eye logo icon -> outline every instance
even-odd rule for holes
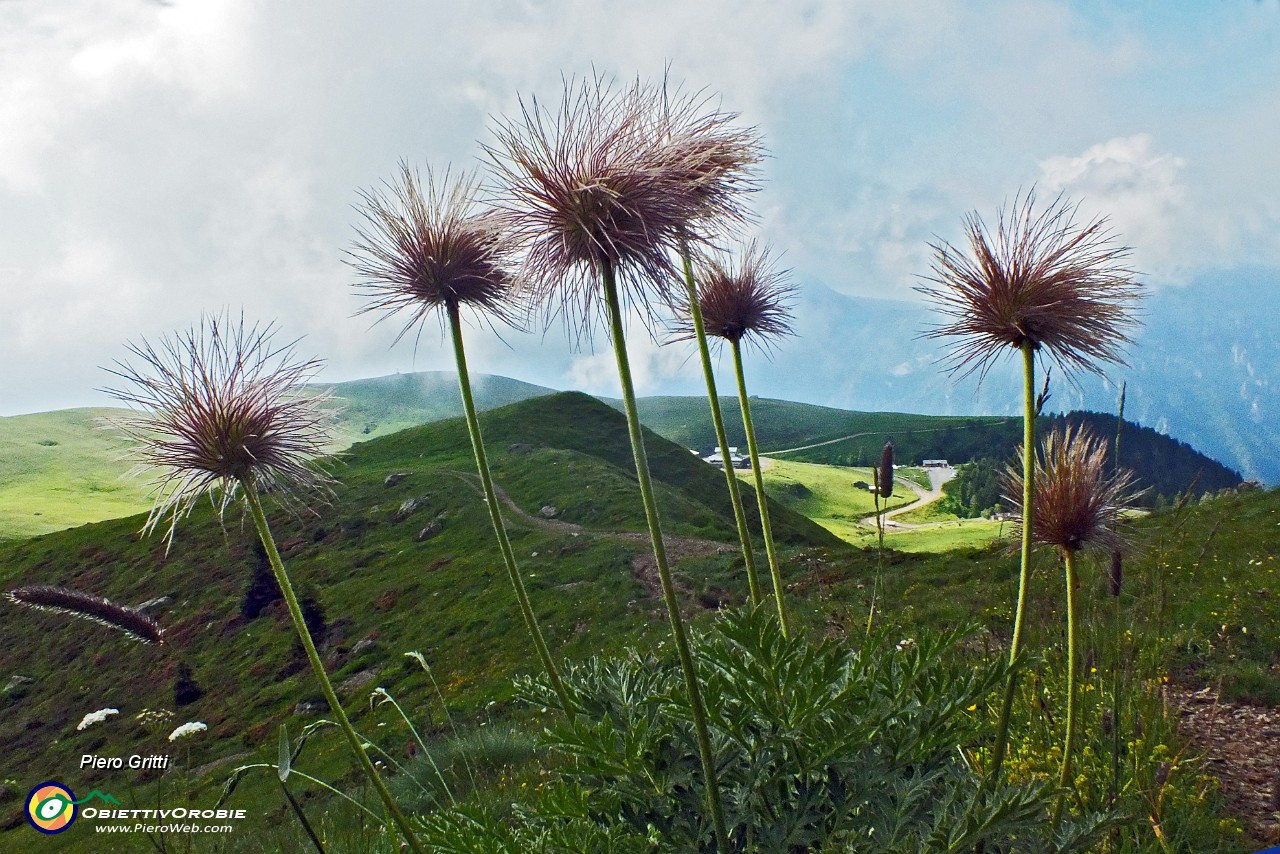
[[[57,834],[67,829],[75,820],[77,813],[75,797],[72,791],[63,785],[54,781],[46,781],[32,789],[26,801],[26,814],[28,822],[37,830],[46,834]]]

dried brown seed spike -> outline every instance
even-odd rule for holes
[[[66,614],[94,622],[117,630],[136,640],[146,643],[164,644],[164,631],[154,619],[136,610],[115,604],[104,598],[59,587],[44,585],[32,585],[13,589],[6,593],[6,598],[18,605],[51,612]]]

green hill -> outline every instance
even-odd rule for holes
[[[463,414],[457,376],[454,372],[433,371],[399,374],[318,386],[331,391],[339,407],[339,422],[340,447],[389,434],[411,427],[448,418],[459,417]],[[530,398],[555,393],[551,389],[500,376],[480,374],[473,376],[473,393],[478,409],[485,410],[507,405]]]
[[[98,626],[0,603],[0,732],[11,789],[21,792],[52,776],[80,790],[112,792],[127,807],[155,803],[154,773],[78,770],[81,755],[167,754],[193,769],[194,804],[210,806],[234,765],[275,760],[277,727],[284,721],[295,734],[323,713],[318,692],[302,658],[251,531],[235,512],[220,524],[206,503],[195,510],[167,554],[160,539],[138,539],[138,516],[0,544],[0,588],[36,583],[61,584],[133,605],[165,597],[151,607],[169,634],[165,647],[141,646]],[[423,651],[455,722],[465,729],[536,714],[511,701],[510,675],[528,671],[532,662],[474,478],[464,424],[450,419],[355,445],[334,468],[341,483],[331,503],[295,515],[273,512],[271,523],[312,619],[322,653],[360,730],[392,758],[403,757],[405,734],[395,710],[366,701],[374,686],[392,693],[430,741],[449,733],[434,687],[404,651]],[[497,481],[518,507],[506,516],[536,610],[555,654],[570,659],[651,647],[668,638],[664,610],[646,575],[647,542],[622,417],[591,397],[570,393],[532,399],[482,415]],[[1268,605],[1280,592],[1274,566],[1280,551],[1280,493],[1255,491],[1207,501],[1138,521],[1137,552],[1126,569],[1125,623],[1144,636],[1167,638],[1159,665],[1187,684],[1222,684],[1230,696],[1279,701],[1280,616]],[[745,599],[745,584],[721,473],[693,458],[685,448],[649,434],[650,456],[686,609],[694,619]],[[940,555],[886,554],[877,619],[909,638],[914,627],[980,621],[996,646],[1006,634],[1017,563],[998,550],[962,550]],[[771,507],[797,626],[862,637],[877,565],[875,554],[851,548],[777,503]],[[86,827],[49,841],[22,826],[21,800],[0,800],[0,850],[102,851]],[[242,781],[230,806],[250,809],[249,827],[264,835],[293,828],[272,777],[262,774]],[[353,791],[359,784],[340,736],[322,730],[299,767]],[[1056,585],[1036,583],[1029,644],[1051,641],[1061,623]],[[1084,608],[1110,615],[1104,574],[1085,566]],[[169,728],[185,721],[204,721],[210,729],[176,748],[165,741]],[[176,714],[161,732],[149,732],[135,718],[144,709],[170,709]],[[82,715],[110,706],[121,714],[82,732],[75,729]],[[166,798],[183,785],[173,771],[164,778]],[[1052,579],[1056,568],[1046,556],[1036,572]]]
[[[0,539],[27,537],[80,524],[134,514],[146,505],[147,488],[144,481],[123,477],[132,465],[122,460],[122,443],[111,432],[101,429],[101,418],[123,410],[86,408],[0,418]]]
[[[0,539],[25,537],[138,512],[148,506],[145,480],[124,478],[131,465],[120,458],[120,446],[110,432],[99,429],[99,417],[124,410],[88,409],[0,418]],[[894,440],[900,462],[938,457],[957,462],[1007,457],[1020,440],[1020,421],[1011,418],[931,416],[886,412],[854,412],[777,400],[755,399],[753,408],[758,437],[765,453],[787,452],[786,459],[842,465],[867,465],[877,460],[884,441]],[[335,449],[462,413],[454,373],[422,371],[317,387],[332,390],[339,413]],[[1149,500],[1175,495],[1194,483],[1198,492],[1213,491],[1240,483],[1239,476],[1187,446],[1147,428],[1127,424],[1124,437],[1125,463],[1135,468],[1152,489]],[[641,420],[655,432],[687,448],[710,449],[715,443],[705,399],[697,397],[654,397],[640,400]],[[483,410],[554,393],[549,389],[502,377],[481,375],[475,378],[476,405]],[[723,398],[730,443],[745,446],[736,399]],[[1072,418],[1092,419],[1101,433],[1115,429],[1109,415],[1072,414]]]
[[[917,465],[923,459],[945,459],[954,464],[990,459],[1002,464],[1013,455],[1023,436],[1020,417],[929,416],[889,412],[856,412],[757,397],[750,402],[761,453],[799,461],[851,466],[874,465],[885,442],[893,441],[898,462]],[[1241,481],[1240,475],[1181,442],[1147,428],[1126,421],[1122,437],[1123,463],[1136,471],[1142,486],[1151,488],[1145,499],[1150,505],[1190,489],[1197,495],[1237,486]],[[639,401],[642,421],[656,432],[687,447],[705,449],[716,444],[706,400],[695,397],[653,397]],[[1115,434],[1115,417],[1107,414],[1075,412],[1039,418],[1037,429],[1043,432],[1066,421],[1086,424],[1106,438]],[[737,398],[722,397],[721,401],[730,445],[746,446]]]
[[[953,437],[965,436],[963,448],[957,437],[957,457],[970,446],[979,447],[984,443],[988,431],[1011,421],[1001,417],[973,417],[929,416],[890,412],[857,412],[775,399],[753,398],[751,402],[752,417],[762,452],[767,453],[850,437],[838,442],[840,455],[856,454],[866,458],[850,463],[856,465],[875,464],[886,435],[900,435],[912,446],[933,447],[927,438],[916,441],[905,438],[948,432]],[[710,447],[715,444],[707,399],[700,397],[649,397],[638,401],[642,422],[661,435],[692,448]],[[745,447],[746,443],[737,397],[722,397],[720,401],[726,422],[726,433],[731,444]],[[829,454],[815,450],[814,454],[796,453],[791,457],[816,462],[832,462]],[[622,402],[610,400],[610,404],[620,409]]]
[[[203,696],[177,710],[175,724],[194,719],[209,724],[209,737],[191,745],[197,766],[273,744],[276,725],[319,695],[301,659],[280,601],[264,578],[264,559],[249,527],[233,514],[221,525],[203,503],[181,527],[168,555],[160,538],[139,540],[140,517],[103,522],[0,545],[0,588],[38,583],[63,585],[132,605],[163,597],[154,613],[170,634],[167,646],[142,646],[97,626],[0,602],[0,683],[23,676],[0,696],[0,742],[6,746],[5,774],[26,788],[53,775],[85,790],[118,784],[119,775],[75,770],[82,753],[165,753],[168,746],[130,720],[143,709],[175,709],[180,667],[188,667]],[[527,665],[527,644],[476,481],[465,424],[453,418],[356,445],[334,466],[340,485],[331,504],[293,516],[277,511],[271,520],[287,564],[318,620],[324,656],[358,708],[374,685],[388,688],[412,710],[426,709],[431,698],[421,673],[402,653],[417,648],[427,655],[443,688],[465,716],[509,695],[509,676]],[[624,419],[586,394],[566,393],[526,401],[481,415],[497,482],[520,509],[508,512],[513,542],[552,647],[565,657],[582,658],[603,649],[617,650],[651,630],[663,632],[665,612],[644,566],[650,547],[645,530]],[[694,613],[741,598],[741,560],[722,473],[654,434],[647,435],[649,456],[679,582]],[[775,503],[771,510],[778,539],[795,547],[838,546],[838,540],[808,520]],[[84,713],[118,707],[121,718],[80,733],[74,728]],[[0,814],[7,829],[22,821],[11,801]],[[345,768],[339,749],[332,768]]]
[[[86,523],[136,514],[150,505],[146,479],[126,477],[133,465],[122,459],[122,443],[110,429],[103,429],[103,418],[127,415],[127,409],[85,408],[0,418],[0,539],[29,537]],[[332,393],[338,413],[334,450],[410,427],[462,415],[456,374],[447,372],[420,372],[316,386]],[[473,379],[477,407],[483,411],[549,393],[554,390],[503,377],[478,375]]]

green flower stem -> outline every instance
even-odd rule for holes
[[[289,770],[291,777],[296,776],[322,788],[353,805],[371,818],[374,822],[382,822],[384,818],[371,810],[359,801],[325,781],[293,768]],[[260,768],[278,772],[279,765],[272,763],[255,763],[250,765],[240,766],[235,769],[235,774]],[[223,799],[229,794],[224,790]]]
[[[717,850],[728,852],[728,835],[721,802],[705,710],[695,664],[688,641],[666,556],[657,506],[650,475],[626,347],[621,308],[613,266],[606,264],[601,269],[609,316],[611,337],[615,354],[638,481],[664,598],[690,701],[701,762],[706,782],[708,805],[713,821]]]
[[[1120,782],[1122,707],[1120,670],[1123,652],[1122,607],[1118,594],[1115,598],[1114,612],[1114,632],[1115,648],[1112,669],[1112,778],[1109,796],[1109,804],[1114,805],[1119,796]]]
[[[1060,790],[1053,814],[1053,825],[1057,825],[1061,818],[1068,788],[1071,786],[1072,756],[1076,733],[1078,713],[1078,640],[1077,589],[1078,583],[1075,567],[1075,552],[1071,549],[1063,549],[1067,599],[1068,639],[1068,662],[1067,683],[1068,699],[1066,729],[1059,783]]]
[[[392,695],[383,689],[379,688],[375,695],[381,691],[382,697],[380,703],[389,702],[395,709],[408,729],[442,785],[442,789],[449,799],[452,806],[457,806],[457,800],[442,772],[424,741],[418,730]],[[375,746],[386,758],[396,765],[398,770],[403,771],[403,767],[385,752]],[[417,784],[424,794],[430,795],[429,790],[419,781],[414,778]]]
[[[743,553],[752,604],[757,606],[761,600],[761,595],[750,534],[737,478],[727,458],[728,441],[717,391],[713,367],[688,248],[681,246],[683,270],[689,298],[690,312],[698,344],[716,438],[721,451],[723,467]]]
[[[362,768],[384,803],[388,812],[412,850],[418,854],[426,854],[425,850],[371,762],[345,712],[328,677],[308,629],[298,601],[277,549],[261,504],[256,485],[250,480],[243,480],[241,484],[260,537],[297,632],[313,670],[321,685],[322,691]]]
[[[763,478],[759,463],[759,455],[751,416],[743,366],[740,341],[734,338],[731,343],[735,367],[741,412],[749,450],[761,525],[765,543],[779,616],[784,636],[789,636],[789,623],[785,604],[783,583],[772,533]]]
[[[517,598],[522,616],[539,658],[568,714],[572,716],[573,705],[541,632],[517,566],[515,556],[507,534],[489,468],[469,378],[464,347],[458,305],[451,303],[448,307],[448,315],[460,389],[471,443],[493,529],[498,541],[507,573]]]
[[[1022,535],[1018,594],[1013,632],[1010,647],[1010,660],[1011,666],[1020,652],[1025,616],[1030,568],[1034,511],[1035,435],[1035,351],[1031,343],[1024,343],[1021,348],[1023,358],[1024,376],[1023,485],[1022,508]],[[1007,678],[996,739],[992,773],[993,779],[999,779],[1007,749],[1010,721],[1016,688],[1016,676],[1012,671]]]
[[[321,842],[306,816],[302,808],[283,781],[279,781],[280,787],[292,810],[304,829],[311,842],[319,854],[325,854],[325,850]]]
[[[1122,622],[1123,618],[1120,590],[1115,590],[1114,621],[1115,655],[1112,670],[1112,776],[1109,803],[1114,804],[1118,798],[1120,783],[1120,767],[1122,738],[1121,733],[1122,707],[1120,670],[1123,648]],[[1117,417],[1117,428],[1114,442],[1113,463],[1115,473],[1120,474],[1120,452],[1123,427],[1127,382],[1122,382]],[[1113,562],[1119,558],[1113,557]]]
[[[867,622],[866,635],[870,639],[878,598],[878,591],[883,568],[884,522],[881,511],[880,498],[879,467],[872,469],[875,492],[873,497],[879,545],[877,556],[877,572],[873,584],[873,589]]]

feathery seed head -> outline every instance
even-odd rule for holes
[[[1125,543],[1116,529],[1123,514],[1141,493],[1134,488],[1134,474],[1127,469],[1116,472],[1107,460],[1108,443],[1097,437],[1085,426],[1054,429],[1044,438],[1041,451],[1035,462],[1032,535],[1037,542],[1070,551],[1091,547],[1108,550],[1120,549]],[[1023,487],[1022,470],[1011,465],[1005,472],[1003,480],[1005,499],[1021,511]]]
[[[324,406],[328,396],[303,392],[303,385],[314,377],[321,364],[319,360],[295,360],[293,344],[278,346],[271,341],[275,324],[247,326],[242,315],[237,321],[225,315],[204,317],[199,326],[173,336],[165,336],[155,345],[146,341],[128,346],[140,364],[118,363],[108,371],[125,382],[126,388],[105,390],[136,410],[134,416],[116,424],[133,442],[142,467],[160,470],[154,481],[156,499],[143,531],[150,532],[167,516],[170,542],[179,519],[186,516],[200,495],[220,493],[219,512],[229,507],[239,487],[248,484],[288,501],[295,492],[326,492],[332,481],[314,462],[329,442],[333,412]]]
[[[1137,323],[1131,308],[1142,292],[1133,271],[1124,264],[1130,249],[1116,244],[1104,218],[1095,219],[1082,227],[1073,222],[1077,209],[1060,196],[1038,213],[1034,191],[1015,199],[1008,211],[1001,210],[994,234],[975,212],[964,218],[969,254],[944,242],[931,245],[934,252],[931,274],[925,280],[933,284],[919,288],[951,322],[925,333],[929,337],[958,339],[948,359],[952,371],[966,376],[977,370],[982,377],[1005,347],[1019,348],[1026,344],[1056,360],[1068,374],[1080,369],[1100,373],[1099,362],[1122,362],[1121,349],[1132,342],[1128,333]]]
[[[411,315],[400,335],[419,325],[431,311],[466,306],[513,326],[518,313],[512,287],[511,247],[491,212],[478,212],[474,198],[477,184],[470,175],[452,179],[447,171],[438,185],[433,174],[428,170],[425,185],[417,172],[403,162],[397,179],[381,188],[360,193],[364,203],[357,208],[364,221],[357,229],[357,240],[347,262],[363,279],[356,287],[370,298],[362,312],[378,311],[390,314],[406,309]]]
[[[603,78],[566,82],[561,107],[552,111],[536,99],[521,102],[521,118],[502,122],[495,131],[496,143],[486,149],[500,179],[493,201],[503,228],[523,251],[522,282],[550,322],[559,315],[572,330],[589,333],[599,312],[600,278],[607,269],[614,274],[623,297],[641,308],[647,323],[655,300],[671,304],[678,272],[670,257],[685,242],[701,242],[720,221],[744,217],[736,196],[750,183],[749,170],[760,157],[752,133],[728,128],[729,114],[703,112],[702,100],[668,96],[666,89],[637,82],[620,90]]]
[[[774,268],[768,249],[759,247],[754,241],[746,247],[737,264],[723,255],[699,259],[697,278],[700,307],[706,335],[736,342],[747,339],[766,349],[771,343],[771,339],[791,334],[791,306],[796,290],[788,281],[787,271]],[[684,337],[693,337],[692,321],[686,319],[677,323],[677,331]]]
[[[665,142],[669,169],[676,180],[684,185],[698,203],[701,211],[698,224],[704,238],[747,223],[753,218],[743,203],[743,197],[759,188],[756,169],[766,153],[757,128],[734,126],[737,114],[721,111],[703,91],[685,95],[677,86],[673,91],[665,77],[662,86],[649,89],[657,101],[655,135]]]

